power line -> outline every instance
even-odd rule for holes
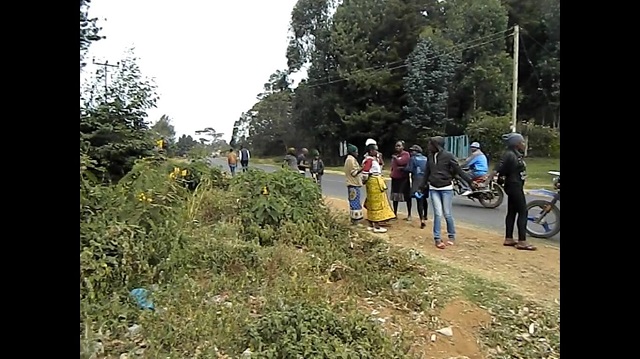
[[[523,28],[521,28],[525,34],[526,35],[532,40],[543,50],[553,57],[557,57],[557,54],[554,54],[538,41],[527,31]]]
[[[528,54],[526,46],[521,35],[521,40],[523,43],[523,51],[528,63],[531,67],[534,75],[537,80],[538,84],[538,90],[542,93],[546,100],[548,106],[552,107],[552,102],[549,97],[543,86],[541,77],[540,77],[536,68]]]
[[[119,67],[119,62],[115,65],[109,64],[108,61],[105,61],[105,63],[99,63],[94,60],[96,59],[93,59],[93,64],[101,66],[103,66],[104,69],[103,70],[105,74],[105,79],[104,77],[105,85],[104,83],[105,89],[105,95],[108,90],[108,82],[107,84],[108,78],[108,67]]]
[[[482,46],[504,39],[503,34],[512,29],[512,28],[498,32],[473,40],[466,43],[454,46],[454,49],[450,52],[434,56],[427,59],[427,60],[431,60],[458,53],[463,51]],[[370,71],[394,70],[407,67],[410,65],[405,63],[406,59],[401,61],[397,61],[389,64],[385,67],[371,67],[352,71],[345,75],[353,75],[361,72]],[[322,82],[318,81],[312,81],[310,85],[306,82],[306,87],[311,88],[327,85],[348,80],[342,77],[341,77]],[[480,40],[490,38],[490,40],[472,45],[468,45]],[[400,65],[389,67],[388,66],[395,63],[403,63]],[[513,35],[512,33],[506,35],[507,38]],[[465,45],[469,46],[463,47]]]

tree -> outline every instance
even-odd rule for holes
[[[179,156],[183,157],[187,155],[197,144],[198,146],[198,142],[193,139],[191,135],[184,135],[184,134],[180,137],[179,137],[176,143],[176,155]]]
[[[447,120],[449,92],[457,65],[454,56],[450,53],[451,47],[433,39],[436,35],[432,35],[421,40],[407,61],[408,69],[404,88],[407,94],[408,105],[404,107],[408,117],[405,121],[414,131],[435,135],[444,133],[444,126]]]
[[[85,63],[83,62],[84,56],[92,42],[94,42],[104,38],[105,37],[100,35],[101,28],[97,24],[97,18],[90,18],[88,14],[89,5],[91,0],[80,0],[80,68],[84,67]]]
[[[141,73],[132,49],[121,63],[107,89],[103,88],[105,72],[98,69],[96,76],[91,78],[83,96],[84,102],[81,108],[80,125],[80,137],[82,148],[90,158],[96,161],[99,166],[106,169],[106,175],[105,180],[117,180],[126,174],[132,167],[136,159],[152,155],[154,145],[147,121],[147,111],[155,106],[157,100],[156,85],[150,80],[145,78]]]

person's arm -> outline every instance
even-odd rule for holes
[[[421,183],[419,186],[420,189],[423,190],[427,188],[428,186],[428,179],[430,175],[430,168],[429,164],[431,159],[430,160],[427,156],[427,162],[425,168],[425,172],[422,178],[421,179]]]
[[[320,159],[319,158],[318,169],[318,173],[321,175],[323,175],[324,171],[324,164],[322,160]]]
[[[371,169],[373,160],[371,158],[367,158],[363,163],[363,166],[361,172],[365,174],[369,174],[369,172]]]
[[[400,156],[397,156],[396,159],[396,166],[400,168],[405,168],[403,167],[407,166],[410,161],[411,157],[409,153],[405,151],[400,154]]]
[[[460,166],[463,168],[469,168],[474,164],[475,164],[477,157],[478,156],[474,153],[465,160],[465,162]]]
[[[469,175],[464,171],[462,169],[455,158],[451,158],[450,160],[450,164],[453,173],[459,175],[461,178],[467,182],[472,184],[472,179],[470,175]]]
[[[416,167],[416,161],[415,157],[411,157],[408,163],[403,169],[406,172],[411,173],[413,172],[415,167]]]
[[[495,168],[487,178],[487,180],[491,180],[497,175],[503,176],[507,174],[511,165],[512,159],[512,153],[508,152],[506,152],[501,156],[500,160],[495,167]]]
[[[355,177],[361,173],[362,169],[358,164],[356,159],[352,157],[350,157],[347,162],[348,170],[351,176]]]
[[[250,152],[247,148],[247,158],[244,160],[247,161],[250,159]]]

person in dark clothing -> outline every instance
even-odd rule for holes
[[[444,149],[444,138],[440,136],[435,136],[430,139],[428,143],[428,148],[429,154],[427,158],[427,165],[423,183],[420,188],[429,188],[429,196],[434,213],[433,230],[433,234],[436,247],[443,250],[447,245],[453,245],[455,240],[455,226],[452,214],[453,184],[453,177],[458,174],[461,178],[475,186],[468,174],[462,170],[453,154]],[[448,238],[446,244],[441,241],[441,218],[444,216],[446,222]]]
[[[499,183],[502,184],[507,195],[507,213],[505,219],[505,246],[513,246],[518,249],[523,250],[536,250],[535,246],[531,245],[526,242],[526,232],[527,216],[526,199],[524,191],[524,185],[526,178],[526,164],[523,157],[525,143],[522,135],[518,133],[510,133],[502,136],[507,145],[507,149],[503,154],[492,175],[487,178],[493,178],[497,173],[499,176]],[[517,219],[518,237],[517,241],[513,240],[514,228]]]
[[[427,162],[427,158],[423,153],[423,149],[417,144],[410,147],[411,158],[408,164],[404,169],[407,172],[411,174],[411,182],[412,186],[411,191],[411,198],[416,198],[417,210],[419,216],[421,229],[425,228],[426,224],[424,223],[427,219],[428,209],[428,189],[423,189],[419,187],[424,181],[423,177],[424,177],[426,170]]]
[[[297,163],[299,172],[302,176],[306,176],[306,171],[309,166],[306,156],[308,155],[308,150],[307,148],[303,148],[302,147],[301,152],[297,158]]]

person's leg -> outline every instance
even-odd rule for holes
[[[446,223],[447,228],[448,240],[447,244],[452,245],[455,240],[455,225],[452,213],[453,190],[447,190],[445,191],[441,191],[442,204],[443,208],[443,213]]]
[[[443,213],[443,209],[442,202],[440,194],[440,191],[430,190],[429,195],[434,214],[433,233],[434,240],[436,245],[440,248],[442,244],[441,239],[441,220]]]
[[[516,194],[514,190],[514,204],[517,215],[518,241],[516,245],[516,249],[527,250],[534,250],[537,248],[526,242],[526,234],[527,216],[528,216],[526,204],[526,199],[524,191],[521,187]]]
[[[407,211],[408,215],[407,220],[409,221],[411,220],[412,210],[412,205],[410,181],[408,178],[403,181],[402,195],[403,193],[404,200],[406,203]]]
[[[229,165],[229,168],[232,176],[235,176],[236,166],[234,165]]]
[[[460,183],[462,191],[461,196],[466,196],[472,193],[471,184],[466,181],[461,177],[456,175],[456,176]],[[470,171],[465,171],[472,179],[474,175],[471,171]]]
[[[322,176],[323,175],[319,174],[317,176],[316,174],[316,179],[317,183],[321,189],[322,185]]]
[[[515,245],[515,242],[513,238],[514,227],[517,211],[516,200],[515,196],[518,194],[513,193],[510,188],[506,187],[505,191],[507,195],[507,213],[505,219],[505,245]]]

